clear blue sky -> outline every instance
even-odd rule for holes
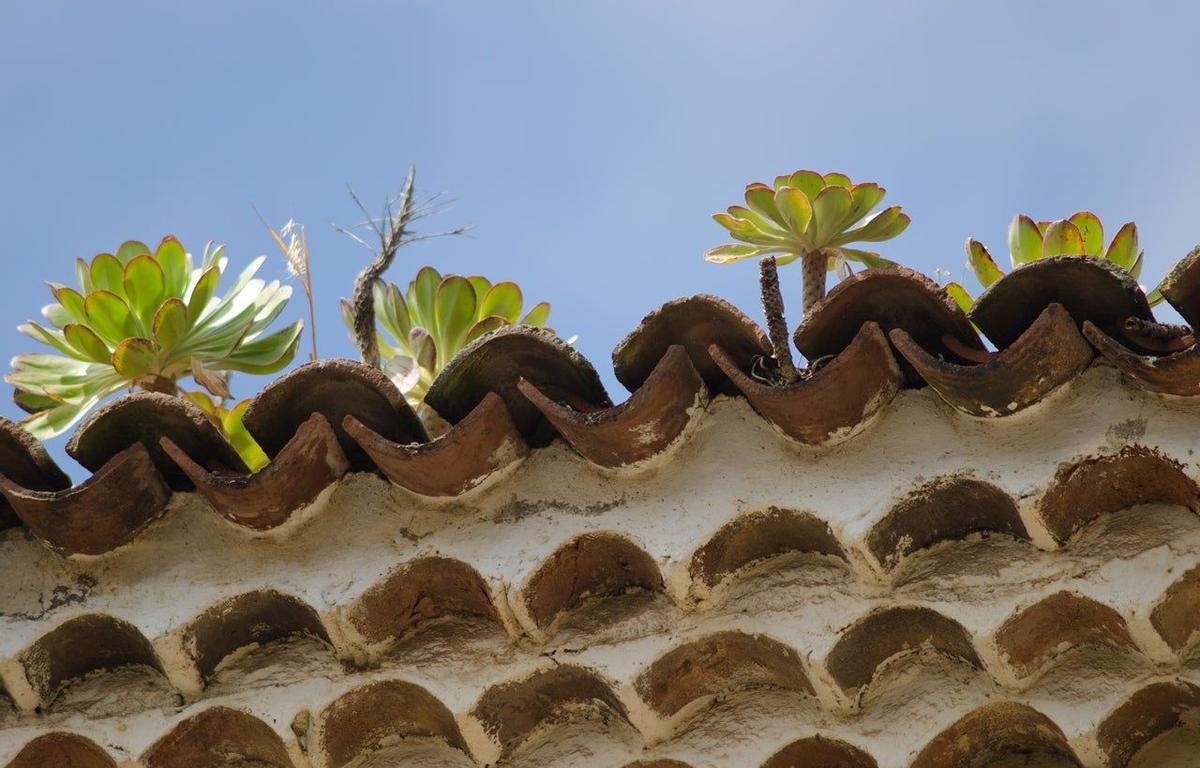
[[[1045,2],[966,3],[650,2],[155,2],[7,2],[0,6],[0,260],[0,333],[6,356],[35,347],[14,329],[48,301],[43,280],[72,281],[72,263],[132,238],[153,242],[172,232],[197,253],[208,238],[226,243],[235,265],[272,250],[250,207],[253,202],[277,226],[291,216],[307,225],[314,263],[322,357],[353,354],[336,312],[366,254],[329,226],[356,220],[346,183],[373,205],[398,188],[408,162],[416,163],[421,189],[446,192],[456,204],[428,227],[473,226],[471,237],[431,242],[402,253],[388,277],[405,283],[420,265],[520,281],[528,298],[552,301],[552,323],[597,365],[617,400],[625,396],[610,374],[608,353],[645,313],[667,299],[699,292],[720,293],[758,317],[755,268],[704,264],[699,254],[724,238],[708,214],[736,201],[744,184],[807,166],[880,181],[914,219],[907,233],[883,247],[884,254],[930,273],[942,267],[962,279],[962,241],[971,234],[1003,254],[1005,227],[1016,211],[1054,219],[1085,207],[1100,214],[1110,235],[1124,220],[1137,220],[1148,259],[1142,280],[1150,283],[1200,239],[1200,61],[1194,53],[1200,10],[1191,3]],[[798,318],[799,270],[789,267],[782,276],[794,319]],[[242,377],[235,388],[250,395],[263,380]],[[6,396],[0,414],[18,415]],[[287,315],[304,315],[297,296]],[[285,274],[277,258],[266,272]]]

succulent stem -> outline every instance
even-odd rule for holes
[[[156,375],[140,382],[142,388],[146,391],[155,392],[175,396],[179,394],[175,380],[164,376]]]
[[[763,308],[767,323],[769,337],[772,344],[776,361],[780,374],[786,383],[792,383],[798,380],[799,376],[794,364],[789,344],[788,330],[784,314],[784,304],[779,284],[776,259],[773,255],[760,259],[760,289]]]
[[[826,278],[828,258],[822,250],[806,251],[802,255],[803,313],[807,316],[815,305],[826,295]]]

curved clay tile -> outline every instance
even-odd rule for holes
[[[825,521],[808,512],[772,507],[742,515],[722,526],[692,556],[688,568],[691,579],[711,588],[733,573],[751,564],[788,553],[801,552],[828,555],[847,561],[845,552]]]
[[[627,764],[624,768],[692,768],[689,764],[680,761],[669,759],[657,759],[659,760],[639,761]]]
[[[1061,729],[1045,715],[1026,705],[1013,702],[1000,702],[986,705],[964,716],[932,739],[911,764],[910,768],[962,768],[966,766],[988,766],[1005,758],[1022,757],[1031,765],[1082,766]],[[1030,758],[1041,758],[1037,763]]]
[[[163,511],[170,498],[170,489],[154,465],[146,448],[140,443],[135,443],[119,453],[81,484],[61,491],[37,491],[24,488],[0,474],[0,492],[31,531],[51,548],[61,554],[99,555],[128,542]]]
[[[1171,269],[1158,288],[1168,303],[1175,308],[1187,323],[1195,328],[1200,327],[1200,246],[1197,246],[1175,265]]]
[[[577,607],[587,598],[625,594],[631,587],[660,592],[664,587],[662,576],[653,558],[629,539],[612,532],[584,533],[562,545],[543,562],[528,580],[522,591],[522,599],[530,616],[539,628],[544,629],[551,625],[558,616]]]
[[[1149,305],[1136,280],[1118,266],[1106,260],[1079,256],[1060,256],[1037,260],[1014,269],[982,293],[971,309],[970,317],[977,327],[1000,349],[1010,346],[1028,329],[1047,306],[1053,303],[1062,304],[1078,325],[1088,320],[1107,332],[1113,333],[1130,317],[1154,320]]]
[[[892,506],[883,518],[872,527],[866,538],[867,549],[885,570],[894,570],[906,556],[942,541],[961,539],[975,532],[1001,533],[1025,541],[1030,538],[1013,499],[996,486],[968,476],[955,475],[937,478],[916,488]]]
[[[331,646],[331,640],[317,612],[310,606],[297,598],[267,589],[243,594],[226,600],[209,608],[182,629],[182,643],[185,650],[193,660],[203,680],[208,683],[223,659],[237,650],[253,644],[262,645],[296,635],[304,635],[316,638]]]
[[[484,335],[467,346],[450,361],[430,386],[425,402],[452,425],[464,420],[490,391],[503,399],[516,426],[535,448],[548,445],[555,434],[539,411],[518,389],[518,382],[525,378],[548,397],[580,411],[589,411],[607,408],[612,405],[594,368],[579,352],[551,332],[527,326],[508,326]]]
[[[179,723],[166,735],[153,744],[142,756],[139,762],[146,768],[224,768],[246,764],[261,768],[295,768],[281,737],[269,725],[247,712],[223,706],[214,706]]]
[[[587,705],[600,707],[628,723],[628,712],[609,684],[591,671],[574,665],[558,665],[534,673],[526,678],[493,686],[483,693],[472,712],[487,733],[501,745],[502,754],[506,755],[519,745],[542,723],[557,715],[565,707],[573,705]]]
[[[133,625],[107,615],[87,614],[69,620],[46,633],[21,652],[18,659],[31,686],[39,698],[40,706],[44,709],[72,681],[91,672],[128,666],[145,666],[165,675],[162,665],[149,640]]]
[[[1178,653],[1190,646],[1200,628],[1200,566],[1196,566],[1185,573],[1177,580],[1169,586],[1165,593],[1152,610],[1150,618],[1152,624],[1174,652]]]
[[[427,496],[444,497],[456,496],[480,484],[491,474],[529,455],[528,445],[514,424],[502,398],[489,392],[468,415],[444,434],[426,443],[402,444],[388,440],[352,416],[347,416],[343,425],[344,431],[356,441],[390,481],[412,492]]]
[[[889,403],[900,388],[902,376],[888,344],[877,323],[865,322],[851,342],[826,364],[791,384],[771,385],[754,379],[734,364],[734,360],[718,344],[709,349],[712,357],[755,409],[788,436],[804,444],[819,445],[838,442],[851,436],[877,412]]]
[[[1120,705],[1101,722],[1097,732],[1098,742],[1108,759],[1110,768],[1125,768],[1137,754],[1139,750],[1159,735],[1187,723],[1193,723],[1200,712],[1200,686],[1181,680],[1151,684],[1133,694],[1130,699]]]
[[[174,490],[188,490],[192,488],[191,480],[164,451],[160,445],[160,438],[167,437],[206,467],[216,470],[247,471],[243,461],[213,423],[199,408],[177,397],[153,392],[139,392],[124,395],[97,408],[76,430],[66,445],[66,452],[87,469],[97,471],[115,456],[137,442],[147,448],[155,466]]]
[[[1059,467],[1053,483],[1038,503],[1038,512],[1049,530],[1059,544],[1063,544],[1077,531],[1103,514],[1114,512],[1142,504],[1161,503],[1185,506],[1195,511],[1200,505],[1200,491],[1193,480],[1185,474],[1181,465],[1149,448],[1134,445],[1124,448],[1118,454],[1089,458]]]
[[[321,413],[315,413],[300,426],[292,438],[262,470],[252,474],[210,473],[169,438],[162,438],[162,448],[195,485],[198,491],[217,512],[232,522],[256,530],[267,530],[285,523],[294,511],[310,503],[327,487],[348,471],[349,464],[330,425]]]
[[[65,732],[53,732],[38,737],[27,743],[15,757],[7,764],[5,768],[116,768],[117,764],[103,749],[88,739],[77,735]]]
[[[297,431],[315,413],[321,413],[336,433],[343,452],[354,470],[370,470],[375,467],[365,452],[341,429],[345,415],[351,415],[388,440],[399,442],[424,442],[427,438],[423,425],[394,384],[378,369],[348,359],[329,359],[307,363],[274,381],[254,398],[243,415],[243,424],[269,457],[273,458],[281,453]]]
[[[425,622],[448,616],[478,617],[499,624],[500,620],[487,585],[475,569],[463,562],[449,558],[434,556],[411,561],[394,569],[371,587],[346,610],[346,618],[367,643],[374,645],[402,638]]]
[[[940,358],[924,350],[905,330],[898,328],[891,332],[890,337],[897,350],[946,402],[965,413],[982,417],[1004,416],[1021,410],[1039,401],[1060,386],[1070,381],[1090,364],[1095,352],[1080,333],[1072,317],[1061,304],[1054,303],[1047,306],[1032,324],[1010,345],[1001,350],[990,361],[976,364],[960,364]]]
[[[1200,395],[1200,345],[1194,345],[1176,353],[1158,356],[1141,354],[1132,350],[1119,341],[1105,333],[1090,322],[1084,322],[1083,333],[1104,358],[1141,388],[1152,392],[1190,397]]]
[[[708,393],[682,345],[671,345],[650,375],[625,403],[598,411],[580,412],[549,398],[530,382],[523,379],[518,382],[518,387],[570,445],[588,460],[601,466],[613,468],[634,464],[652,457],[667,448],[682,432],[689,422],[691,410]]]
[[[453,715],[444,704],[421,686],[401,680],[372,682],[344,694],[328,706],[320,715],[320,750],[325,754],[327,768],[341,768],[372,752],[390,745],[396,741],[411,738],[437,738],[470,756],[469,751]]]
[[[34,491],[59,491],[71,487],[70,479],[56,464],[39,441],[17,423],[0,416],[0,474],[8,479],[12,484]],[[6,501],[0,501],[0,529],[16,524],[18,519]]]
[[[666,653],[640,674],[635,683],[638,694],[654,711],[665,717],[671,717],[696,700],[740,691],[764,688],[776,688],[812,695],[813,689],[804,671],[799,654],[787,645],[763,635],[751,635],[736,631],[724,631],[689,642]]]
[[[795,741],[782,748],[762,764],[761,768],[795,768],[799,766],[819,766],[823,768],[877,768],[877,762],[867,753],[845,742],[831,738],[817,735]]]
[[[810,361],[842,352],[865,324],[874,321],[886,333],[901,327],[924,349],[950,359],[959,359],[942,341],[947,334],[969,349],[984,350],[983,345],[964,312],[942,288],[920,273],[904,267],[878,267],[862,271],[840,282],[808,313],[795,332],[794,341],[797,348]]]
[[[1136,650],[1137,646],[1130,634],[1125,621],[1113,608],[1078,594],[1062,591],[1046,597],[1031,605],[1020,610],[1004,621],[996,632],[995,639],[1001,654],[1013,668],[1018,678],[1026,678],[1035,673],[1057,656],[1077,646],[1101,643]]]
[[[698,295],[669,301],[646,316],[637,327],[618,344],[612,355],[616,379],[631,392],[636,392],[650,376],[670,347],[676,345],[683,346],[691,362],[709,390],[715,393],[734,394],[735,390],[707,353],[713,344],[723,347],[739,369],[749,369],[756,358],[772,356],[771,345],[764,331],[741,311],[726,301],[715,296]]]
[[[846,693],[853,693],[865,687],[884,663],[899,655],[918,652],[927,647],[949,656],[961,659],[978,668],[982,666],[967,631],[957,622],[928,608],[911,606],[879,609],[864,616],[843,632],[826,659],[826,668],[839,687]]]

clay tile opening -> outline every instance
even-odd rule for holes
[[[183,721],[151,746],[142,756],[140,762],[146,768],[224,768],[247,765],[257,768],[295,768],[293,763],[281,738],[269,725],[247,712],[222,706],[215,706]]]
[[[491,474],[516,462],[528,455],[528,445],[516,427],[502,397],[489,392],[470,413],[447,432],[426,443],[401,444],[388,440],[352,416],[345,417],[344,429],[363,449],[390,481],[414,493],[434,497],[451,497],[459,495],[482,483]]]
[[[42,444],[16,422],[0,416],[0,474],[8,479],[12,484],[29,490],[50,492],[64,490],[70,487],[71,481],[49,455]],[[0,499],[0,530],[17,524],[19,520],[6,500]]]
[[[332,428],[321,414],[315,413],[299,427],[292,438],[264,469],[253,474],[219,474],[210,472],[191,458],[169,438],[163,438],[162,448],[195,485],[199,492],[219,514],[234,523],[256,530],[267,530],[285,523],[294,511],[310,503],[327,487],[348,471],[349,465]]]
[[[622,467],[649,459],[672,444],[688,424],[691,410],[706,393],[703,382],[693,366],[683,346],[670,346],[650,375],[624,404],[591,412],[581,412],[548,397],[530,382],[523,379],[518,382],[519,389],[573,448],[590,461],[604,467]]]
[[[1141,749],[1158,736],[1187,723],[1194,723],[1200,706],[1200,687],[1182,680],[1150,684],[1133,694],[1129,700],[1120,705],[1101,722],[1097,732],[1097,739],[1112,768],[1125,768]]]
[[[66,452],[87,469],[97,471],[115,456],[135,443],[139,443],[147,449],[155,466],[174,490],[190,490],[193,483],[161,447],[160,438],[167,437],[205,467],[214,470],[247,471],[244,462],[205,414],[197,407],[177,397],[153,392],[138,392],[122,396],[99,407],[85,419],[66,444]]]
[[[1200,491],[1193,480],[1184,473],[1182,465],[1149,448],[1141,446],[1128,446],[1116,454],[1089,458],[1059,467],[1052,484],[1038,503],[1038,511],[1048,529],[1059,544],[1065,543],[1079,530],[1102,515],[1144,504],[1161,503],[1184,506],[1196,512],[1200,503]]]
[[[566,708],[579,705],[599,708],[628,723],[627,711],[608,683],[590,670],[570,665],[559,665],[535,673],[523,679],[497,685],[490,688],[481,696],[472,713],[480,722],[486,733],[498,741],[502,748],[502,754],[507,755],[518,746],[541,724],[561,716]]]
[[[961,539],[977,532],[1000,533],[1026,542],[1030,538],[1013,499],[996,486],[968,476],[955,475],[937,478],[911,491],[892,506],[883,518],[872,527],[866,538],[867,548],[886,571],[893,571],[906,556],[944,541]]]
[[[1191,397],[1200,395],[1200,345],[1193,345],[1179,352],[1158,356],[1142,355],[1105,333],[1090,322],[1084,322],[1083,333],[1103,357],[1140,388],[1157,393]]]
[[[1062,304],[1078,325],[1087,320],[1113,335],[1129,316],[1153,321],[1149,305],[1136,280],[1118,266],[1106,260],[1080,256],[1059,256],[1039,260],[1023,265],[1001,278],[979,296],[972,308],[970,316],[975,325],[1000,349],[1010,346],[1032,325],[1044,308],[1053,303]]]
[[[715,586],[728,576],[750,565],[790,553],[811,553],[836,557],[845,561],[846,554],[827,523],[808,512],[771,507],[767,509],[741,515],[720,528],[693,554],[688,569],[692,579],[708,587]]]
[[[341,768],[360,758],[400,740],[419,738],[441,739],[455,749],[470,754],[453,715],[439,700],[421,686],[400,679],[367,684],[344,694],[325,709],[320,716],[321,749],[326,757],[328,768]]]
[[[997,417],[1017,412],[1038,402],[1056,389],[1072,380],[1089,365],[1095,353],[1079,331],[1074,320],[1061,304],[1054,303],[1047,306],[1030,326],[1009,346],[1001,350],[988,362],[973,364],[958,364],[927,352],[903,329],[892,330],[890,338],[897,350],[943,400],[960,411],[979,417]]]
[[[170,498],[170,489],[154,465],[146,448],[140,443],[136,443],[115,456],[97,472],[79,485],[60,491],[38,491],[25,489],[0,474],[0,490],[17,514],[34,534],[56,552],[66,555],[76,554],[99,555],[128,542],[163,511]]]
[[[66,732],[55,732],[39,736],[25,745],[12,761],[7,764],[6,768],[116,768],[117,764],[102,748],[86,738]]]
[[[886,334],[901,327],[924,349],[948,359],[960,359],[943,343],[943,337],[949,335],[970,349],[983,350],[983,345],[966,315],[941,287],[920,273],[901,267],[879,267],[864,270],[840,282],[810,312],[795,331],[794,342],[799,351],[810,361],[838,353],[847,347],[865,322],[876,322]]]
[[[725,631],[695,640],[670,651],[651,664],[636,680],[635,687],[640,697],[662,716],[671,717],[691,703],[699,699],[741,691],[765,688],[776,688],[811,695],[814,691],[804,671],[798,652],[770,637],[733,631]]]
[[[474,617],[499,624],[500,620],[486,583],[475,569],[463,562],[443,557],[425,557],[399,566],[367,590],[348,610],[346,616],[352,626],[371,645],[403,638],[428,622],[447,617]]]
[[[1160,285],[1160,291],[1168,303],[1177,310],[1186,322],[1194,328],[1200,327],[1200,245],[1191,251],[1172,268]]]
[[[865,322],[847,346],[821,367],[807,370],[801,379],[791,384],[770,385],[753,378],[719,344],[709,348],[712,357],[756,411],[789,437],[807,445],[824,445],[842,441],[857,433],[871,417],[891,402],[902,383],[902,375],[885,337],[876,322]]]
[[[1061,729],[1045,715],[1026,705],[1013,702],[1000,702],[986,705],[968,714],[934,737],[912,762],[910,768],[962,768],[966,766],[986,766],[1007,758],[1024,758],[1028,765],[1082,766]]]
[[[660,592],[664,587],[662,576],[652,557],[627,538],[606,531],[579,535],[561,546],[544,561],[529,579],[523,590],[523,600],[529,614],[539,628],[546,629],[562,614],[579,607],[587,598],[620,595],[634,588]]]
[[[254,644],[263,645],[297,635],[313,637],[331,646],[331,640],[316,611],[301,600],[272,590],[261,590],[247,593],[224,601],[206,610],[187,625],[181,634],[184,650],[192,657],[203,680],[209,682],[222,660],[237,650]]]
[[[163,674],[163,668],[150,642],[132,624],[106,615],[88,614],[71,619],[46,633],[22,652],[18,659],[24,669],[26,678],[38,696],[41,708],[46,709],[70,682],[93,671],[114,669],[127,666],[144,666]]]
[[[1190,646],[1200,631],[1200,565],[1186,572],[1168,588],[1151,613],[1150,620],[1156,630],[1177,654]]]
[[[811,766],[823,768],[877,768],[877,761],[867,753],[845,742],[831,738],[817,735],[795,741],[782,748],[762,764],[761,768],[796,768],[800,766]]]
[[[616,346],[612,356],[616,379],[631,392],[637,392],[672,345],[681,345],[709,391],[733,395],[736,391],[708,354],[708,348],[714,344],[721,346],[739,369],[748,370],[756,358],[771,355],[771,347],[765,332],[741,311],[723,299],[705,294],[669,301],[646,316],[637,327]]]
[[[1114,609],[1079,594],[1063,591],[1048,596],[1012,615],[997,630],[995,639],[1001,653],[1013,668],[1018,678],[1025,678],[1035,673],[1059,655],[1081,645],[1103,644],[1132,649],[1137,648],[1124,619]]]
[[[349,414],[387,439],[400,443],[423,442],[427,439],[423,425],[393,383],[378,369],[352,360],[328,359],[304,364],[274,381],[254,398],[242,417],[246,428],[270,458],[279,455],[298,429],[315,413],[321,413],[337,435],[339,444],[354,470],[370,470],[375,468],[368,455],[342,429],[344,417]]]
[[[551,332],[527,326],[508,326],[484,335],[459,352],[434,380],[426,396],[426,403],[452,425],[461,421],[492,391],[502,398],[516,426],[533,447],[542,447],[550,443],[556,434],[539,411],[519,390],[518,383],[523,377],[553,400],[584,412],[607,408],[612,405],[594,368],[579,352]]]
[[[963,660],[977,668],[983,668],[969,635],[961,625],[929,608],[919,607],[896,607],[877,610],[864,616],[843,632],[826,659],[826,668],[840,688],[847,693],[853,693],[867,686],[884,663],[903,654],[917,653],[928,647],[944,655]]]

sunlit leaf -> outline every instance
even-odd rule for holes
[[[1043,250],[1043,238],[1040,230],[1030,217],[1018,214],[1013,219],[1009,226],[1008,239],[1011,263],[1014,268],[1042,257]]]

